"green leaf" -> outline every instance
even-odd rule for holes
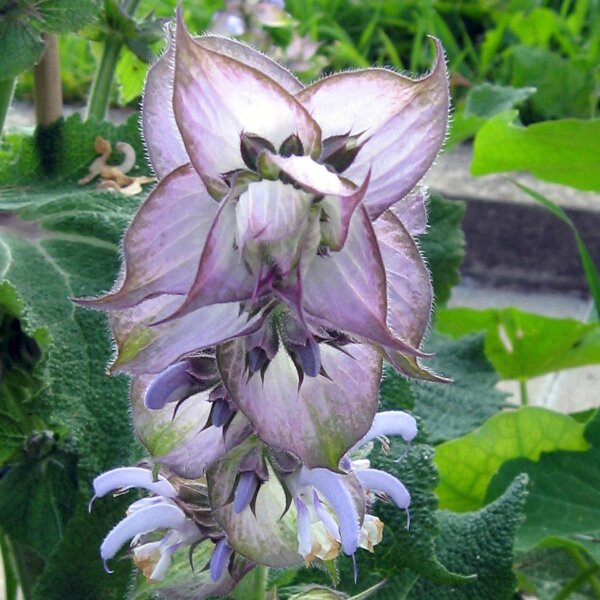
[[[429,220],[429,228],[426,235],[419,237],[420,245],[425,255],[431,274],[436,301],[438,305],[443,305],[448,301],[452,287],[458,283],[460,279],[459,268],[464,257],[464,237],[461,227],[462,220],[466,206],[461,202],[446,200],[438,196],[431,196],[428,204]]]
[[[42,357],[39,346],[35,339],[25,334],[18,319],[13,315],[19,313],[19,306],[17,302],[10,311],[0,309],[0,366],[1,370],[0,385],[0,466],[20,459],[25,448],[27,438],[36,430],[46,429],[46,425],[35,414],[32,408],[35,396],[41,391],[44,385],[43,379],[40,375]],[[7,305],[12,305],[15,299],[13,290],[5,283],[0,285],[0,301]]]
[[[40,461],[25,463],[11,468],[0,480],[0,526],[13,542],[29,546],[45,559],[49,557],[62,538],[64,530],[74,511],[77,491],[77,458],[74,454],[62,451],[51,453]]]
[[[344,590],[353,595],[386,578],[388,583],[373,597],[377,599],[402,597],[399,593],[400,589],[408,591],[414,580],[411,574],[416,574],[439,583],[456,584],[464,582],[465,578],[450,571],[437,558],[435,552],[435,540],[439,534],[436,497],[432,490],[438,482],[438,476],[432,461],[434,450],[426,444],[413,442],[408,449],[396,441],[392,445],[390,454],[383,453],[380,445],[368,456],[373,468],[384,470],[400,479],[411,493],[410,528],[407,530],[407,516],[392,503],[376,501],[371,512],[384,522],[384,533],[382,542],[376,546],[373,554],[361,550],[356,554],[359,577],[357,586],[353,584],[352,563],[346,558],[342,558],[339,562]],[[385,408],[394,408],[388,404]]]
[[[457,586],[440,585],[420,579],[407,597],[412,600],[508,600],[513,599],[516,583],[516,579],[512,569],[515,530],[522,519],[522,509],[526,494],[527,478],[522,476],[516,478],[512,484],[500,498],[493,503],[476,512],[458,514],[445,511],[440,512],[440,535],[436,542],[436,551],[442,560],[453,570],[467,574],[477,574],[476,578],[470,582]]]
[[[128,384],[125,378],[108,377],[104,370],[112,352],[104,315],[76,307],[69,298],[94,295],[110,288],[119,268],[119,246],[123,231],[138,203],[138,199],[79,187],[76,181],[95,157],[93,146],[97,134],[113,141],[128,141],[140,150],[140,162],[143,156],[135,123],[116,128],[108,124],[83,123],[77,117],[66,120],[61,129],[54,164],[59,173],[51,179],[44,175],[36,139],[11,135],[3,148],[0,172],[0,247],[5,251],[1,286],[12,293],[0,295],[0,305],[16,311],[25,335],[41,340],[45,351],[42,375],[45,385],[32,404],[36,414],[54,429],[67,429],[71,447],[77,452],[79,489],[74,517],[70,520],[38,583],[39,599],[123,597],[129,566],[119,568],[121,575],[110,579],[103,573],[97,545],[123,513],[123,506],[116,501],[110,510],[95,511],[93,518],[87,515],[86,506],[91,494],[90,482],[93,476],[112,467],[130,463],[134,446],[129,423]],[[23,518],[30,536],[44,540],[39,521]],[[53,471],[48,476],[59,482],[58,474]],[[3,495],[12,505],[12,497]],[[13,509],[21,510],[17,502]]]
[[[472,335],[456,340],[451,340],[437,333],[428,340],[427,349],[436,355],[427,362],[433,371],[452,378],[453,382],[448,384],[421,382],[411,384],[412,390],[416,398],[414,412],[422,418],[429,440],[435,444],[464,435],[475,429],[506,405],[506,394],[496,389],[498,377],[486,358],[483,349],[483,335]]]
[[[600,545],[597,541],[600,535],[600,413],[596,412],[585,428],[585,439],[592,446],[587,452],[572,452],[570,448],[561,447],[540,457],[539,462],[533,462],[525,457],[506,462],[491,481],[486,498],[491,499],[498,495],[515,472],[526,472],[531,479],[531,490],[525,506],[526,519],[517,532],[517,548],[526,552],[542,542],[547,544],[566,543],[572,547],[584,547],[596,560],[600,560]]]
[[[534,176],[550,182],[568,185],[579,189],[591,191],[600,191],[600,170],[596,168],[600,161],[600,119],[586,120],[567,119],[533,124],[527,127],[518,126],[515,122],[517,111],[508,111],[489,120],[477,134],[474,144],[474,155],[471,169],[472,175],[483,175],[491,173],[510,171],[530,171]]]
[[[28,22],[10,18],[10,14],[8,18],[0,18],[0,79],[7,79],[14,78],[22,72],[30,68],[40,60],[45,49],[45,44],[39,31]]]
[[[437,327],[443,332],[453,336],[458,336],[475,331],[486,331],[485,350],[487,356],[502,378],[524,380],[548,373],[580,366],[600,363],[600,326],[599,322],[583,323],[573,319],[560,319],[524,312],[514,308],[480,310],[465,308],[439,310],[437,317]]]
[[[110,575],[105,572],[99,554],[99,547],[110,528],[116,524],[118,520],[124,517],[127,506],[133,500],[129,494],[118,498],[110,497],[106,499],[106,504],[97,501],[91,514],[88,514],[87,505],[89,494],[79,495],[76,511],[63,533],[63,538],[46,567],[42,576],[37,580],[32,600],[63,600],[67,599],[88,600],[122,600],[125,596],[131,580],[131,563],[127,561],[113,561],[111,568],[115,571]]]
[[[535,93],[535,88],[531,87],[516,88],[494,84],[486,83],[471,87],[467,93],[463,109],[455,111],[450,126],[449,135],[446,144],[446,149],[453,147],[457,144],[473,137],[489,119],[512,108],[521,103]]]
[[[506,111],[530,97],[536,90],[532,87],[517,88],[493,84],[487,82],[470,88],[466,98],[464,112],[465,116],[474,116],[484,118],[489,118]]]
[[[74,32],[79,31],[82,27],[98,17],[100,10],[101,0],[52,0],[37,3],[36,7],[41,17],[41,29],[59,33]]]
[[[440,507],[458,511],[474,510],[483,506],[488,485],[501,465],[513,458],[524,457],[536,462],[543,453],[561,449],[582,453],[590,446],[583,436],[584,426],[568,416],[542,408],[532,407],[522,407],[515,411],[502,413],[492,417],[478,430],[463,437],[443,443],[437,447],[435,461],[440,474],[440,483],[437,489]]]
[[[594,69],[596,65],[593,61],[589,66],[581,61],[565,59],[556,52],[545,48],[516,45],[510,48],[506,62],[510,72],[510,84],[515,87],[534,86],[538,92],[529,100],[534,118],[547,120],[573,117],[583,119],[589,118],[593,115],[592,108],[595,102],[594,89]]]
[[[118,83],[119,95],[119,103],[123,105],[127,104],[140,96],[143,88],[148,68],[134,53],[124,48],[122,52],[117,64],[116,73]]]
[[[547,47],[551,39],[559,27],[559,17],[556,12],[548,8],[543,8],[537,7],[527,13],[523,12],[517,12],[511,19],[509,23],[509,28],[518,35],[520,41],[529,46],[540,47]]]

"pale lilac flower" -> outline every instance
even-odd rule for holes
[[[342,460],[341,467],[346,472],[335,472],[325,468],[308,468],[290,453],[266,447],[255,439],[248,440],[219,459],[207,471],[208,490],[215,516],[227,534],[228,546],[254,561],[274,568],[334,558],[340,550],[351,557],[359,547],[371,550],[381,540],[383,524],[367,511],[376,496],[388,498],[407,513],[407,529],[409,524],[410,493],[398,479],[385,472],[371,468],[368,460],[354,460],[348,455]],[[398,435],[409,443],[416,434],[416,424],[413,417],[400,411],[391,411],[378,414],[373,428],[356,446],[364,446],[376,438]]]
[[[100,553],[106,567],[107,561],[113,558],[122,546],[131,540],[134,558],[151,581],[159,581],[163,579],[170,564],[174,553],[182,547],[190,546],[202,538],[201,532],[194,522],[189,518],[175,501],[177,492],[167,479],[159,474],[156,482],[149,470],[135,467],[124,467],[107,472],[94,479],[94,499],[102,497],[111,492],[137,487],[146,489],[156,495],[135,502],[130,505],[127,516],[112,529],[101,545]],[[143,543],[142,536],[159,529],[164,529],[168,532],[158,541]]]
[[[144,97],[143,126],[149,157],[161,182],[139,211],[124,238],[124,275],[114,292],[86,304],[111,311],[118,354],[112,370],[140,374],[174,373],[172,365],[214,347],[230,398],[267,443],[295,452],[307,466],[335,467],[343,453],[367,432],[376,410],[382,355],[406,375],[435,378],[417,362],[431,312],[432,294],[429,275],[410,232],[419,233],[423,225],[414,213],[424,214],[422,193],[412,190],[434,160],[446,133],[448,96],[445,65],[440,44],[431,74],[417,81],[380,68],[333,75],[305,88],[289,72],[245,45],[215,36],[191,37],[179,17],[176,37],[149,74]],[[319,452],[320,438],[338,422],[338,433],[331,431],[332,447]],[[280,404],[290,405],[288,398],[296,398],[297,414],[286,415]],[[295,442],[288,434],[291,421],[302,423]],[[280,392],[265,394],[258,380]],[[354,386],[348,396],[343,384],[348,377]],[[346,395],[349,405],[339,406]]]
[[[415,419],[402,412],[376,413],[384,357],[406,376],[437,379],[418,362],[432,307],[432,282],[414,239],[426,228],[425,196],[418,184],[438,153],[446,132],[448,103],[447,75],[441,45],[435,40],[437,58],[429,75],[415,80],[381,68],[336,74],[305,87],[281,66],[243,44],[215,36],[190,37],[179,13],[176,34],[170,34],[168,49],[149,72],[144,95],[143,130],[149,157],[160,183],[143,204],[125,235],[123,276],[110,294],[80,303],[109,311],[118,351],[112,370],[133,374],[132,403],[135,429],[157,464],[203,490],[185,501],[165,478],[154,481],[136,471],[119,472],[98,480],[96,496],[116,487],[142,486],[156,496],[132,506],[132,513],[107,536],[101,551],[106,561],[131,537],[139,561],[151,563],[153,579],[163,575],[175,550],[203,538],[216,543],[208,571],[213,579],[233,578],[253,563],[279,567],[332,558],[340,551],[352,557],[359,546],[371,550],[381,539],[382,524],[368,512],[375,497],[387,497],[408,514],[410,494],[399,480],[351,456],[354,451],[374,439],[398,434],[408,443],[417,435]],[[168,530],[158,545],[139,536],[157,528]]]

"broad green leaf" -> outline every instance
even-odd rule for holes
[[[396,373],[392,367],[386,364],[380,387],[380,394],[382,410],[406,410],[413,411],[416,400],[413,387],[407,379]]]
[[[489,120],[479,131],[474,141],[474,154],[471,170],[474,176],[509,171],[530,171],[534,176],[547,181],[571,186],[583,190],[600,191],[600,170],[596,167],[600,162],[600,119],[586,120],[567,119],[538,123],[525,127],[515,124],[517,111],[508,111]]]
[[[77,457],[73,454],[61,451],[51,453],[40,460],[25,463],[12,467],[0,480],[0,525],[5,533],[9,535],[12,542],[25,545],[33,549],[42,557],[47,560],[62,538],[64,530],[74,511],[77,491]]]
[[[448,301],[452,287],[460,281],[459,267],[464,257],[464,237],[461,226],[465,208],[465,204],[455,201],[446,200],[438,196],[431,196],[428,206],[429,218],[429,228],[426,234],[419,238],[421,248],[426,258],[431,273],[436,303],[441,306]]]
[[[485,348],[486,355],[503,379],[525,380],[551,372],[592,364],[600,363],[600,327],[598,323],[583,323],[573,319],[560,319],[524,312],[514,308],[480,310],[465,308],[439,310],[437,317],[437,327],[443,332],[452,336],[460,336],[470,332],[479,331],[486,331]]]
[[[520,41],[529,46],[540,47],[547,47],[550,40],[557,30],[559,26],[559,17],[556,12],[548,8],[543,8],[537,7],[527,13],[520,11],[515,14],[511,19],[509,23],[509,28],[518,35]]]
[[[30,22],[9,18],[0,18],[0,79],[14,78],[22,72],[30,68],[39,61],[45,49],[45,45],[39,32]]]
[[[517,548],[526,552],[542,542],[554,545],[564,540],[567,545],[584,547],[596,560],[600,560],[600,545],[596,542],[600,535],[600,413],[596,412],[585,428],[585,440],[592,446],[587,452],[571,452],[572,448],[562,447],[541,456],[538,462],[533,462],[525,457],[505,463],[491,482],[488,491],[487,500],[499,495],[514,472],[526,472],[531,479],[531,488],[524,510],[526,518],[517,533]]]
[[[445,384],[422,382],[410,384],[416,400],[414,412],[422,418],[429,440],[435,444],[464,435],[475,429],[505,406],[507,395],[495,388],[499,378],[485,356],[483,349],[483,335],[471,335],[454,340],[435,333],[428,341],[427,348],[436,355],[427,362],[432,370],[452,379],[452,383]]]
[[[493,84],[487,82],[470,88],[466,95],[464,108],[455,112],[451,121],[449,135],[446,144],[446,149],[474,136],[479,130],[490,118],[506,111],[521,103],[535,93],[535,88],[531,87],[517,88]]]
[[[563,58],[560,54],[550,49],[520,45],[513,45],[508,52],[505,61],[505,66],[509,71],[509,83],[514,87],[533,86],[538,92],[529,101],[533,117],[537,120],[576,118],[586,119],[593,116],[592,106],[595,100],[594,91],[594,62],[588,65],[583,60],[571,60]]]
[[[25,334],[18,319],[14,316],[21,311],[11,288],[5,283],[0,285],[0,300],[4,305],[0,312],[0,466],[18,461],[22,456],[28,438],[34,431],[46,429],[46,425],[37,417],[31,408],[35,397],[45,385],[40,374],[42,357],[39,344],[35,339]],[[14,303],[9,313],[8,307]]]
[[[516,580],[513,570],[513,548],[515,531],[522,519],[523,504],[526,497],[527,478],[522,476],[516,478],[512,484],[498,500],[476,512],[458,514],[446,511],[440,511],[440,535],[436,542],[436,552],[452,570],[467,574],[476,574],[476,578],[459,586],[438,585],[421,578],[407,596],[411,600],[511,600],[514,596]]]
[[[105,367],[112,353],[104,315],[76,307],[69,298],[97,294],[111,287],[119,267],[119,246],[122,234],[140,199],[78,187],[77,180],[95,157],[93,147],[96,134],[115,141],[129,141],[138,149],[141,162],[143,156],[135,121],[116,129],[108,124],[83,123],[75,116],[56,129],[55,142],[59,142],[52,161],[55,177],[47,178],[42,167],[40,139],[10,135],[0,152],[0,246],[4,251],[0,303],[19,319],[25,334],[40,341],[46,353],[41,374],[45,385],[35,399],[34,408],[38,416],[54,430],[66,430],[71,448],[77,455],[79,484],[74,517],[68,522],[39,582],[35,598],[122,598],[129,565],[118,567],[120,574],[110,579],[103,575],[97,544],[123,513],[123,507],[116,501],[111,509],[95,511],[91,517],[86,514],[86,505],[90,497],[92,476],[112,467],[130,463],[133,445],[129,421],[126,379],[106,376]],[[24,518],[23,523],[30,537],[38,536],[43,544],[39,521]],[[59,474],[48,471],[46,475],[56,482]],[[53,492],[58,488],[45,486]]]
[[[457,584],[465,579],[451,572],[435,557],[435,540],[439,534],[437,511],[437,500],[432,491],[438,480],[436,471],[432,463],[433,449],[425,444],[413,443],[407,451],[401,443],[393,441],[390,454],[386,455],[378,448],[369,457],[373,467],[384,470],[396,476],[404,483],[411,493],[410,520],[410,530],[406,528],[407,516],[392,503],[376,502],[372,512],[384,522],[384,533],[382,542],[376,546],[373,554],[361,550],[356,554],[359,576],[358,585],[353,585],[352,564],[346,556],[338,561],[341,572],[342,588],[351,595],[367,588],[386,578],[389,582],[373,597],[377,599],[397,597],[392,594],[400,581],[404,587],[407,582],[407,571],[440,583]]]
[[[523,407],[514,411],[502,413],[492,417],[479,429],[463,437],[443,443],[436,448],[435,462],[440,474],[440,483],[437,489],[440,507],[458,511],[474,510],[483,506],[489,482],[502,464],[513,458],[522,457],[537,461],[542,453],[557,450],[584,452],[589,446],[583,435],[585,425],[576,421],[567,415],[536,407]]]
[[[123,49],[117,64],[116,73],[118,83],[119,97],[119,103],[123,105],[127,104],[140,96],[143,88],[148,68],[148,65],[144,64],[135,54],[127,49]]]
[[[493,84],[487,82],[470,88],[466,98],[464,112],[465,116],[474,116],[484,118],[489,118],[506,111],[528,98],[536,91],[535,88],[529,87],[517,88]]]
[[[115,572],[109,575],[105,572],[99,553],[100,544],[112,526],[125,516],[126,507],[136,497],[129,494],[120,497],[108,497],[105,502],[97,501],[90,515],[87,509],[88,496],[78,498],[78,505],[75,513],[68,523],[61,542],[54,552],[41,577],[37,580],[33,595],[33,600],[123,600],[131,580],[131,563],[127,561],[113,561],[111,567]]]
[[[36,2],[36,8],[39,13],[41,22],[39,27],[44,30],[60,33],[73,32],[77,31],[97,17],[100,12],[100,8],[102,4],[101,0],[51,0],[51,1]]]
[[[447,152],[460,143],[472,138],[487,121],[488,119],[471,114],[467,116],[464,110],[456,110],[449,125],[448,137],[444,147]]]

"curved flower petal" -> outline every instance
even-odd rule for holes
[[[219,580],[228,566],[234,549],[227,543],[226,539],[221,539],[216,545],[210,561],[210,575],[213,582],[215,582]]]
[[[324,506],[319,497],[318,492],[314,489],[313,496],[313,505],[316,513],[333,539],[337,541],[341,541],[339,527],[329,512]]]
[[[300,485],[313,485],[326,499],[336,514],[343,550],[348,555],[352,555],[358,547],[360,526],[364,517],[364,510],[361,515],[357,509],[355,498],[348,485],[351,476],[338,474],[323,468],[309,469],[303,468],[300,477]]]
[[[149,158],[154,171],[159,179],[164,177],[176,168],[189,162],[189,158],[175,120],[172,102],[175,54],[175,44],[173,31],[169,29],[167,36],[167,48],[163,54],[148,71],[144,90],[142,106],[142,131]]]
[[[124,544],[135,536],[163,528],[174,529],[184,533],[191,523],[181,509],[173,504],[163,503],[148,506],[131,514],[121,521],[111,530],[102,543],[100,550],[102,559],[106,561],[113,557]]]
[[[239,340],[220,346],[217,358],[224,382],[236,404],[252,424],[260,438],[269,445],[293,452],[309,467],[328,467],[337,470],[340,459],[349,448],[368,431],[378,406],[378,390],[381,374],[381,361],[376,352],[365,345],[347,345],[343,352],[321,343],[321,363],[328,376],[306,377],[300,386],[297,370],[283,345],[268,366],[262,378],[257,374],[249,378],[244,366],[244,344]]]
[[[399,508],[406,509],[409,507],[411,499],[410,494],[404,485],[398,479],[384,471],[373,469],[359,469],[354,472],[354,474],[364,488],[371,491],[383,493],[390,497]]]
[[[432,310],[433,294],[430,276],[414,240],[397,217],[388,210],[372,224],[378,240],[386,275],[388,308],[387,322],[391,331],[414,347],[419,347],[427,328]]]
[[[176,120],[190,158],[209,190],[224,191],[221,174],[245,167],[240,150],[240,135],[244,132],[262,137],[277,147],[292,134],[297,134],[307,153],[320,152],[320,130],[309,114],[299,102],[277,83],[261,72],[231,57],[214,51],[193,40],[185,28],[179,11],[177,29],[177,47],[173,101]]]
[[[79,304],[110,310],[130,307],[150,296],[160,293],[185,294],[193,283],[194,277],[208,233],[220,206],[207,193],[200,178],[189,164],[177,169],[162,180],[140,209],[126,232],[124,242],[124,279],[119,290],[93,300],[79,300]]]
[[[406,442],[412,441],[415,437],[417,433],[417,424],[415,418],[406,412],[402,411],[385,411],[375,415],[372,425],[367,433],[353,448],[357,448],[367,443],[372,440],[382,436],[397,435],[401,436]]]
[[[178,496],[175,488],[170,484],[168,480],[161,475],[155,480],[151,471],[147,469],[134,467],[122,467],[104,473],[96,477],[93,482],[94,493],[96,498],[100,498],[113,491],[123,489],[128,489],[134,487],[146,489],[147,491],[166,498],[172,498]]]
[[[183,399],[190,396],[194,386],[193,382],[189,374],[189,365],[186,360],[172,365],[153,379],[146,391],[144,403],[146,407],[151,410],[163,409],[168,404],[174,402],[178,402]]]
[[[212,426],[199,432],[194,436],[176,447],[170,452],[161,456],[157,456],[153,459],[156,463],[164,466],[177,475],[186,479],[196,479],[205,475],[206,469],[225,453],[225,448],[223,432],[221,428]]]
[[[356,182],[362,181],[371,168],[371,183],[363,201],[372,220],[409,192],[428,170],[438,153],[445,138],[448,120],[449,97],[447,75],[442,45],[436,39],[436,61],[429,75],[416,80],[382,69],[372,69],[331,75],[304,89],[297,96],[322,129],[324,138],[345,134],[360,135],[359,142],[363,144],[356,158],[344,174]]]
[[[306,506],[299,497],[295,497],[294,502],[297,512],[298,548],[298,552],[304,557],[308,556],[311,552],[312,546],[311,525],[310,514]]]
[[[291,186],[278,181],[263,180],[249,185],[247,191],[240,196],[236,214],[238,241],[240,245],[253,241],[269,243],[281,242],[297,237],[303,223],[307,221],[311,200],[310,196]]]
[[[387,323],[390,330],[413,347],[419,348],[426,333],[430,318],[433,300],[433,292],[429,273],[416,244],[401,222],[389,209],[381,215],[373,224],[378,241],[386,273],[388,306]],[[397,370],[408,376],[439,382],[449,381],[433,373],[420,365],[414,353],[402,351],[383,345],[383,350],[387,358]]]
[[[351,196],[356,190],[356,186],[351,182],[345,180],[335,173],[329,170],[326,166],[316,162],[309,156],[284,156],[268,153],[264,157],[264,161],[282,171],[300,185],[316,194],[324,195]]]
[[[202,430],[192,437],[177,446],[169,453],[154,458],[155,462],[164,466],[176,474],[187,479],[195,479],[205,476],[206,470],[226,452],[244,442],[253,432],[252,428],[243,414],[237,413],[225,431],[220,427],[212,426]]]
[[[242,258],[242,251],[236,242],[236,203],[232,198],[223,201],[209,233],[194,280],[185,299],[177,309],[164,320],[168,322],[188,314],[200,308],[223,303],[235,302],[252,298],[256,290],[257,278],[250,273]]]
[[[153,380],[153,375],[135,376],[132,382],[130,398],[131,402],[133,427],[138,438],[148,450],[152,456],[159,456],[166,455],[196,436],[204,427],[210,414],[211,403],[207,401],[209,392],[201,392],[191,397],[174,411],[173,405],[166,405],[163,409],[153,410],[148,410],[145,405],[146,390]]]
[[[255,511],[245,510],[236,514],[232,500],[234,489],[238,475],[238,466],[241,460],[257,442],[250,440],[234,449],[207,470],[207,479],[211,505],[218,520],[226,532],[228,542],[236,552],[249,559],[260,564],[272,567],[284,567],[302,564],[303,560],[297,550],[296,512],[294,506],[284,514],[286,507],[286,495],[274,471],[269,467],[268,480],[261,485],[256,497]]]
[[[322,243],[326,244],[332,250],[336,251],[341,249],[345,243],[351,218],[364,196],[369,186],[370,174],[368,173],[359,187],[334,173],[308,156],[290,156],[268,155],[266,159],[270,162],[303,188],[323,197],[321,201],[322,214],[321,225]]]
[[[135,307],[114,313],[111,322],[118,349],[118,353],[111,367],[111,372],[125,372],[133,374],[158,373],[162,371],[174,362],[198,350],[212,346],[234,337],[248,333],[258,326],[263,318],[261,312],[249,318],[246,313],[241,313],[239,303],[221,304],[207,307],[191,312],[180,318],[155,326],[151,324],[165,319],[180,307],[184,299],[179,296],[162,296],[146,300]]]
[[[220,54],[236,60],[262,73],[275,82],[290,94],[295,94],[304,88],[303,84],[290,72],[282,66],[265,55],[257,51],[248,45],[242,42],[224,37],[212,35],[205,35],[194,38],[195,42],[208,49]]]
[[[385,270],[376,237],[364,208],[360,207],[352,218],[346,242],[341,252],[332,252],[325,256],[317,256],[310,265],[302,282],[304,307],[309,315],[315,318],[324,326],[358,336],[390,348],[412,355],[421,354],[408,343],[394,336],[389,330],[386,324],[387,314],[387,304]]]
[[[427,195],[427,191],[422,186],[418,186],[389,209],[402,223],[411,236],[416,237],[426,232],[428,218],[426,205]]]

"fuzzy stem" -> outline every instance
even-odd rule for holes
[[[106,39],[100,61],[93,81],[87,108],[87,112],[86,119],[94,118],[100,122],[105,119],[108,108],[111,88],[117,63],[123,43],[118,39],[112,36]]]
[[[0,135],[1,137],[6,116],[12,100],[16,79],[14,78],[7,78],[9,79],[0,80]]]
[[[100,121],[105,119],[109,106],[111,89],[119,57],[123,46],[123,42],[120,38],[113,34],[109,34],[104,44],[104,48],[102,54],[92,85],[87,107],[86,119],[93,118]],[[121,6],[130,16],[134,12],[141,0],[125,0]]]
[[[527,381],[525,380],[519,380],[520,393],[521,401],[522,406],[527,406],[529,403],[529,397],[527,387]]]
[[[58,38],[55,34],[44,33],[43,37],[46,43],[46,49],[42,59],[33,69],[34,81],[34,92],[36,116],[36,123],[39,125],[48,126],[57,120],[62,116],[63,106],[60,70],[60,60]]]
[[[257,566],[240,581],[233,594],[234,600],[266,600],[266,592],[268,576],[268,568],[263,566]]]
[[[10,546],[9,546],[8,541],[2,531],[0,531],[0,552],[4,570],[5,592],[6,600],[16,600],[18,592],[18,578]]]

